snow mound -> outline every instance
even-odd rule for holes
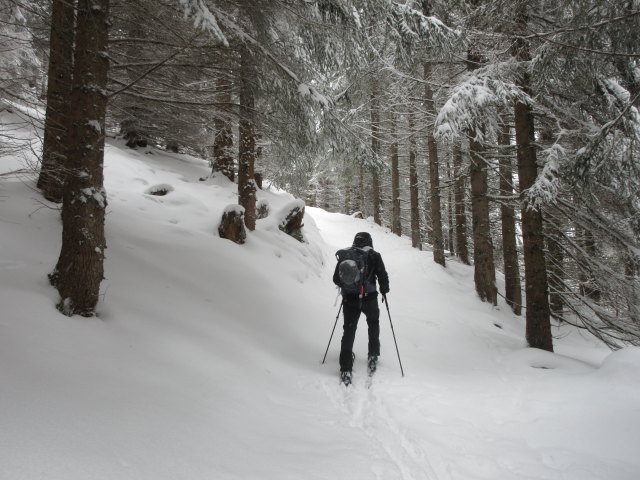
[[[627,347],[611,353],[604,361],[598,371],[598,374],[612,381],[640,386],[640,347]]]

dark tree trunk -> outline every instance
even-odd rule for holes
[[[212,173],[220,172],[232,181],[235,179],[234,159],[233,144],[233,133],[230,119],[218,115],[214,122],[215,129],[214,148],[214,159],[212,169]],[[218,81],[218,102],[231,106],[231,86],[229,82],[225,81]],[[222,114],[224,116],[224,108]]]
[[[349,180],[345,187],[344,206],[344,213],[346,214],[350,214],[351,212],[351,194],[352,190],[351,183]]]
[[[525,273],[526,315],[526,338],[529,346],[553,352],[553,344],[551,332],[546,264],[545,260],[542,211],[522,200],[522,227]],[[515,110],[515,126],[517,150],[519,185],[521,193],[530,188],[537,178],[537,160],[534,146],[535,136],[534,117],[530,105],[516,101]],[[526,39],[516,38],[513,45],[513,55],[519,61],[527,63],[530,59],[529,49]],[[526,93],[531,94],[528,75],[526,71],[521,78],[519,87]],[[521,14],[518,19],[519,31],[526,31],[526,15]]]
[[[358,182],[357,203],[358,201],[357,210],[364,215],[365,205],[365,186],[364,188],[365,182],[364,168],[362,162],[358,167]]]
[[[560,320],[563,318],[564,303],[562,293],[564,281],[564,253],[561,245],[562,235],[558,228],[558,226],[550,222],[545,222],[546,229],[547,263],[547,267],[549,290],[549,303],[551,315]]]
[[[379,157],[381,153],[380,130],[380,108],[378,94],[377,83],[374,82],[372,86],[370,115],[371,119],[372,150],[376,157]],[[382,225],[381,214],[380,181],[379,176],[378,169],[372,169],[372,190],[373,212],[374,222],[379,225]]]
[[[455,202],[454,197],[454,187],[450,184],[448,191],[448,203],[447,207],[448,213],[448,248],[451,255],[456,255],[455,238],[455,217],[454,206]],[[453,179],[453,174],[452,167],[449,161],[447,167],[449,174],[449,180]]]
[[[470,176],[472,203],[472,224],[474,247],[474,280],[477,293],[482,300],[497,305],[497,291],[495,279],[495,266],[491,233],[489,202],[487,195],[488,191],[488,177],[487,172],[488,166],[484,158],[484,149],[482,144],[474,138],[476,133],[472,131],[469,137],[470,165]],[[468,50],[467,61],[468,69],[473,70],[479,67],[482,61],[482,57],[473,47]]]
[[[430,198],[432,229],[432,236],[434,261],[440,265],[445,266],[444,241],[442,226],[441,200],[440,191],[439,162],[437,144],[435,140],[432,128],[428,128],[427,141],[429,157]],[[425,62],[423,67],[425,84],[425,104],[427,112],[435,119],[436,113],[432,90],[428,82],[430,81],[430,64]]]
[[[413,113],[408,113],[410,137],[409,140],[409,181],[410,197],[411,219],[411,229],[412,247],[422,249],[420,226],[419,197],[418,186],[418,177],[416,155],[416,140],[414,134],[414,128]]]
[[[241,48],[241,82],[239,95],[241,114],[239,125],[239,150],[238,173],[238,203],[245,208],[245,225],[251,231],[255,230],[256,220],[256,187],[254,178],[255,174],[256,144],[256,136],[254,120],[254,99],[252,81],[252,59],[249,52],[246,48]]]
[[[463,264],[470,265],[469,259],[467,240],[467,222],[465,192],[465,181],[466,177],[462,172],[462,149],[460,143],[456,142],[454,146],[454,175],[455,179],[454,188],[455,217],[456,251],[459,259]]]
[[[495,280],[495,269],[489,211],[487,172],[487,166],[483,156],[482,144],[470,138],[470,157],[471,161],[470,176],[472,203],[472,219],[474,250],[474,278],[476,290],[482,301],[491,302],[493,306],[497,304],[497,290]]]
[[[55,202],[62,202],[65,169],[64,165],[67,153],[68,136],[70,128],[69,110],[73,72],[73,60],[75,13],[75,0],[53,0],[52,5],[50,41],[50,55],[48,73],[47,98],[47,104],[44,134],[42,164],[37,186],[41,189],[44,197],[48,200]]]
[[[391,161],[391,186],[392,208],[392,232],[400,237],[402,233],[401,222],[401,209],[399,177],[399,165],[398,144],[396,130],[396,120],[392,116],[391,123],[391,134],[392,142],[390,151]]]
[[[522,305],[522,298],[517,246],[514,208],[511,204],[512,200],[503,199],[501,206],[502,245],[503,249],[505,284],[505,298],[508,304],[516,315],[521,315]],[[507,150],[499,154],[500,196],[505,197],[512,197],[514,193],[513,184],[513,173],[512,160]],[[511,144],[508,128],[501,136],[500,143],[503,147],[507,147]]]
[[[106,90],[108,66],[107,46],[109,0],[79,0],[76,33],[75,64],[70,106],[71,122],[68,157],[66,162],[67,174],[64,187],[62,217],[63,226],[61,251],[57,266],[50,279],[58,289],[61,298],[58,309],[67,315],[93,316],[99,297],[99,289],[103,276],[104,251],[106,247],[104,231],[104,218],[107,199],[103,184],[103,167],[105,134]]]

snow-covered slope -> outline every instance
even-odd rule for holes
[[[243,247],[219,238],[216,230],[223,208],[237,201],[233,184],[221,178],[205,180],[209,169],[203,160],[156,151],[132,151],[115,141],[107,147],[105,175],[108,194],[106,278],[98,318],[64,317],[55,310],[56,293],[45,277],[57,260],[61,229],[57,211],[44,204],[30,178],[1,177],[0,186],[0,480],[323,479],[570,479],[635,480],[640,470],[640,350],[629,348],[612,354],[584,334],[568,328],[556,329],[556,355],[524,348],[524,320],[513,316],[506,307],[490,308],[473,294],[472,269],[450,260],[446,270],[432,262],[430,253],[411,249],[410,243],[367,221],[307,207],[304,245],[277,231],[278,212],[294,199],[284,192],[261,191],[258,196],[271,204],[272,216],[259,222]],[[406,376],[401,377],[386,310],[381,304],[382,359],[371,389],[365,387],[366,325],[362,320],[356,341],[355,385],[347,390],[337,382],[340,322],[324,365],[320,364],[339,308],[332,282],[335,250],[348,245],[357,231],[370,231],[391,276],[390,309]],[[169,186],[166,197],[146,194],[159,185]],[[15,161],[0,158],[0,174],[15,167]]]

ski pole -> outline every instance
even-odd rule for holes
[[[325,362],[329,347],[332,339],[340,314],[343,304],[343,302],[341,302],[340,306],[331,334],[328,345],[323,358],[322,363],[323,365]]]
[[[389,309],[388,300],[385,293],[384,295],[383,293],[383,303],[385,303],[389,318],[392,332],[396,350],[402,375],[402,377],[404,377],[404,373],[401,361],[397,343],[393,325]]]

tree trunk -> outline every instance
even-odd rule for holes
[[[516,230],[514,209],[511,205],[511,200],[503,199],[501,205],[501,213],[502,241],[504,264],[505,286],[505,298],[508,304],[516,315],[521,315],[522,305],[522,298],[516,235]],[[499,155],[500,197],[512,197],[514,193],[513,186],[513,176],[512,159],[507,151],[501,151]],[[500,145],[507,148],[510,144],[510,138],[507,126],[505,131],[501,136]]]
[[[472,225],[474,245],[474,278],[476,290],[481,300],[497,305],[497,291],[495,279],[495,266],[493,252],[493,244],[491,235],[490,214],[488,196],[487,164],[484,158],[484,149],[482,144],[474,138],[476,132],[471,132],[469,137],[470,153],[470,174],[472,205]],[[480,65],[482,58],[480,54],[471,47],[468,52],[468,70],[474,70]]]
[[[534,208],[522,199],[522,227],[525,273],[526,309],[526,338],[529,346],[553,352],[548,295],[547,273],[544,250],[543,221],[542,210]],[[519,185],[521,194],[533,185],[537,177],[537,160],[534,146],[535,136],[534,117],[530,105],[520,102],[515,103],[515,126],[517,150]],[[528,62],[530,58],[528,44],[523,38],[515,38],[513,46],[513,55],[519,62]],[[531,95],[528,75],[525,71],[519,82],[519,87],[526,93]],[[522,13],[518,19],[519,31],[526,31],[526,17]]]
[[[392,142],[390,151],[391,161],[391,177],[392,215],[392,232],[400,237],[402,233],[401,222],[401,210],[399,176],[399,165],[398,144],[396,130],[396,120],[392,115],[391,124],[391,134]]]
[[[104,218],[107,197],[103,184],[103,167],[105,132],[106,92],[108,65],[107,49],[109,0],[79,0],[76,33],[75,62],[70,106],[71,120],[68,157],[66,163],[67,175],[64,188],[62,216],[63,227],[61,253],[55,270],[50,278],[59,291],[61,299],[57,309],[67,315],[93,316],[99,297],[99,289],[103,276],[104,251],[106,247],[104,231]]]
[[[229,118],[224,117],[219,114],[214,121],[215,130],[214,147],[214,159],[212,167],[212,173],[219,172],[226,176],[229,180],[234,181],[235,177],[233,143],[233,133],[231,124]],[[231,105],[231,85],[229,81],[218,80],[218,101],[222,104]]]
[[[347,214],[347,215],[351,213],[351,198],[352,188],[350,176],[347,181],[345,186],[344,205],[344,213]]]
[[[448,220],[448,248],[451,255],[456,255],[455,238],[455,230],[454,225],[455,225],[454,202],[454,189],[451,183],[451,180],[453,176],[451,162],[448,162],[447,167],[449,178],[450,184],[448,190],[447,214]]]
[[[410,197],[411,219],[411,228],[412,248],[422,249],[420,226],[419,197],[418,186],[418,177],[416,157],[416,140],[414,134],[414,126],[413,113],[408,113],[408,119],[410,136],[409,141],[409,181]]]
[[[445,266],[444,241],[442,226],[441,200],[440,193],[439,160],[437,147],[432,128],[428,128],[427,141],[429,156],[430,197],[432,228],[433,251],[434,261],[440,265]],[[430,78],[430,64],[425,62],[423,67],[425,84],[425,106],[428,113],[434,118],[437,114],[433,98],[433,94],[429,84]]]
[[[53,0],[52,4],[50,42],[50,50],[47,91],[47,103],[44,135],[42,164],[37,186],[41,189],[44,197],[48,200],[55,202],[62,202],[65,171],[64,165],[67,153],[67,139],[70,127],[69,110],[73,72],[73,60],[75,12],[75,0]]]
[[[456,142],[454,146],[454,176],[455,178],[454,189],[456,244],[456,251],[459,259],[463,264],[470,265],[469,259],[467,240],[467,223],[465,193],[465,184],[466,176],[462,174],[462,149],[460,143]]]
[[[361,162],[358,167],[358,182],[357,201],[358,205],[357,206],[357,210],[363,214],[364,217],[365,204],[364,169],[363,165]]]
[[[254,118],[254,99],[252,81],[252,59],[247,48],[243,47],[241,51],[241,75],[239,96],[241,113],[241,118],[239,124],[239,150],[238,173],[238,203],[245,208],[245,225],[251,231],[255,230],[256,220],[256,189],[255,180],[256,136]]]
[[[555,223],[546,221],[545,224],[546,229],[547,263],[547,267],[549,290],[549,303],[551,315],[560,320],[563,318],[564,303],[562,295],[563,286],[564,282],[563,278],[564,274],[564,253],[560,243],[563,236]],[[558,219],[553,220],[558,222]]]
[[[495,269],[489,211],[487,172],[487,166],[483,156],[482,144],[470,138],[470,154],[471,162],[470,175],[472,202],[472,220],[474,247],[474,278],[476,290],[482,300],[497,305],[497,291],[495,281]]]
[[[375,156],[379,158],[381,153],[380,138],[380,107],[378,97],[377,83],[374,81],[372,85],[370,114],[371,120],[371,129],[372,149]],[[381,208],[380,185],[379,173],[377,168],[372,169],[372,190],[373,212],[374,222],[379,225],[382,225],[381,214]]]

